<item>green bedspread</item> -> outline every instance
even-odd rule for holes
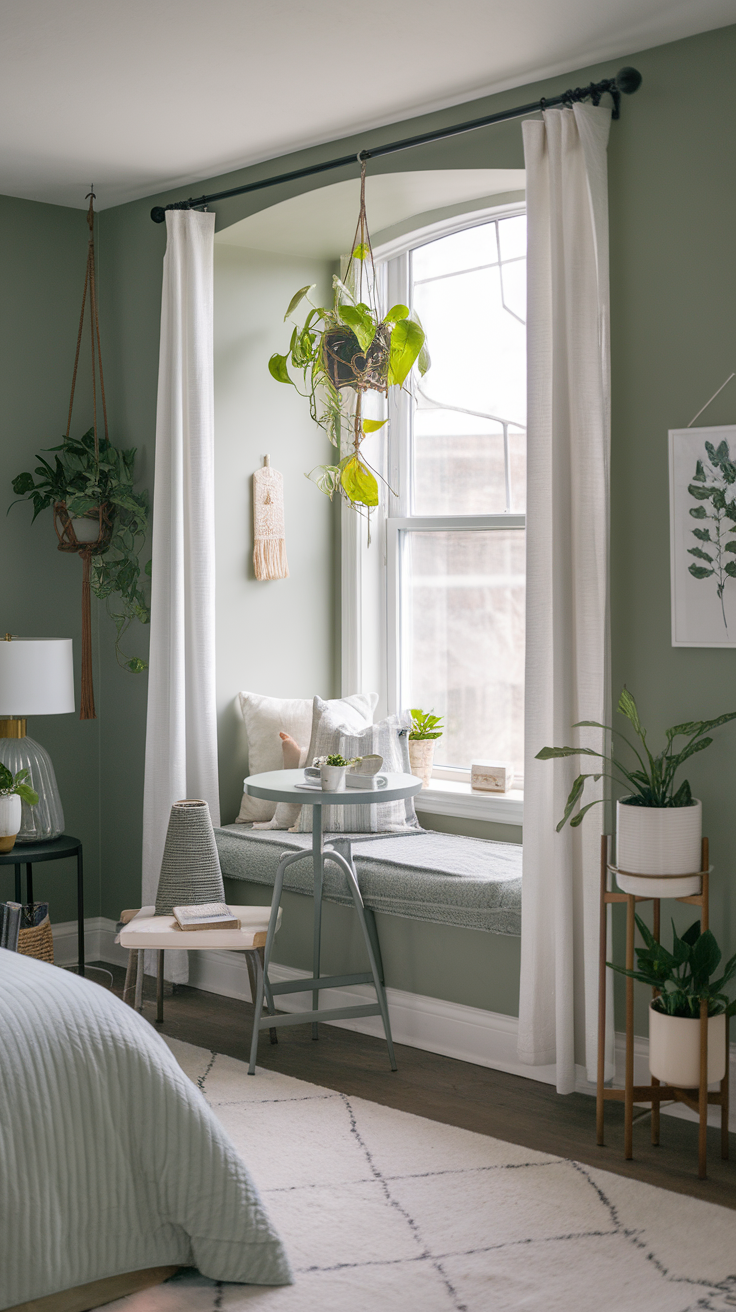
[[[247,1170],[199,1091],[185,1076],[161,1038],[143,1018],[104,989],[55,967],[0,949],[0,1309],[122,1272],[162,1265],[194,1266],[213,1279],[268,1285],[291,1283],[288,1261]]]

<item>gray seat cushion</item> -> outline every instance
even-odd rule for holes
[[[374,911],[506,935],[520,935],[522,846],[430,831],[397,835],[357,835],[351,844],[364,903]],[[311,835],[276,831],[256,831],[241,825],[229,825],[215,830],[222,871],[225,877],[273,885],[281,856],[289,851],[311,851]],[[309,856],[287,868],[284,885],[289,890],[311,896],[313,889],[312,863]],[[333,862],[326,862],[324,896],[333,902],[352,903],[345,876]]]

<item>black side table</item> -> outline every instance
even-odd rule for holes
[[[22,903],[21,882],[21,863],[26,865],[26,903],[32,903],[33,897],[32,868],[34,864],[76,855],[77,863],[77,909],[78,931],[78,974],[85,976],[84,947],[83,865],[83,846],[80,839],[67,835],[63,835],[55,840],[33,843],[17,843],[11,851],[0,854],[0,867],[13,865],[15,869],[15,900]]]

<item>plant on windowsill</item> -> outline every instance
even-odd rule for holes
[[[38,802],[38,793],[25,781],[30,773],[28,769],[22,769],[14,775],[5,765],[0,763],[0,853],[12,850],[21,826],[22,814],[21,802],[25,801],[29,806],[35,806]]]
[[[55,526],[61,549],[75,551],[89,549],[91,556],[90,588],[104,602],[116,626],[115,650],[120,664],[137,674],[148,667],[141,658],[124,659],[120,651],[120,640],[134,618],[145,624],[149,622],[150,612],[143,590],[139,554],[146,536],[149,514],[147,493],[133,491],[133,473],[136,448],[118,449],[104,437],[98,441],[99,455],[95,452],[94,429],[89,429],[79,440],[65,437],[59,446],[47,449],[54,457],[53,465],[38,454],[35,475],[25,472],[13,479],[12,485],[18,499],[33,502],[33,522],[43,510],[53,507]],[[144,569],[150,576],[150,561]]]
[[[422,788],[428,788],[431,782],[435,745],[435,740],[442,736],[443,728],[442,717],[434,715],[432,711],[426,712],[419,708],[410,709],[411,725],[409,736],[409,754],[412,773],[422,779]]]
[[[576,828],[590,809],[604,799],[588,803],[572,815],[589,779],[597,781],[604,777],[629,786],[633,792],[617,801],[616,879],[622,891],[647,896],[689,896],[700,891],[700,875],[702,824],[702,803],[692,797],[689,781],[683,781],[675,791],[675,774],[688,758],[712,745],[710,731],[736,718],[736,711],[709,720],[685,722],[666,730],[667,746],[656,756],[649,750],[634,698],[624,686],[617,708],[629,721],[641,743],[641,751],[619,731],[592,721],[581,721],[572,727],[597,727],[621,738],[637,761],[626,767],[615,753],[613,742],[607,754],[584,747],[544,747],[535,759],[545,760],[582,755],[597,757],[605,764],[599,772],[579,775],[573,782],[557,832],[569,821]],[[682,735],[687,741],[676,753],[674,740]],[[670,880],[661,876],[677,876]]]
[[[650,1031],[649,1060],[651,1074],[657,1079],[678,1087],[695,1088],[700,1082],[700,1034],[699,1025],[701,1002],[707,1002],[708,1028],[708,1083],[716,1083],[724,1077],[726,1066],[726,1020],[736,1014],[736,1001],[730,1001],[724,988],[736,974],[736,954],[727,962],[718,978],[713,978],[723,956],[712,931],[701,932],[700,921],[694,922],[680,938],[672,924],[673,944],[671,952],[658,942],[640,917],[636,915],[636,922],[645,947],[636,949],[637,965],[631,970],[611,962],[606,963],[615,970],[657,990],[658,996],[650,1003]]]
[[[359,217],[345,279],[333,276],[333,307],[316,306],[309,298],[314,286],[305,286],[294,294],[283,320],[289,319],[305,299],[311,308],[301,328],[296,322],[287,353],[271,355],[268,368],[274,380],[298,388],[287,367],[301,371],[305,390],[298,393],[308,399],[312,419],[324,429],[339,455],[338,464],[319,465],[307,475],[331,499],[336,492],[352,507],[368,517],[370,541],[370,510],[379,503],[378,472],[369,465],[361,447],[366,436],[381,429],[388,420],[363,419],[363,397],[370,390],[386,396],[390,387],[403,388],[415,363],[423,375],[430,365],[422,324],[406,305],[396,304],[383,316],[380,311],[376,275],[365,209],[365,167],[363,163]]]

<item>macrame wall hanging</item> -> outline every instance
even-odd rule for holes
[[[80,554],[83,564],[82,599],[82,660],[80,720],[96,719],[93,684],[92,663],[90,575],[92,557],[102,553],[109,544],[112,532],[112,507],[103,501],[94,512],[89,512],[81,521],[70,516],[64,502],[58,501],[54,504],[54,524],[59,541],[58,551]],[[65,438],[69,438],[87,301],[89,297],[94,446],[95,458],[99,464],[99,443],[97,421],[97,376],[99,372],[99,388],[106,444],[108,440],[108,428],[96,293],[93,207],[95,192],[88,193],[89,205],[87,218],[90,234],[68,416]]]
[[[270,467],[270,457],[266,455],[261,469],[255,471],[253,479],[254,527],[254,551],[253,560],[256,579],[263,581],[289,577],[289,572],[286,551],[284,520],[283,475]]]

